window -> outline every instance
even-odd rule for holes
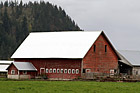
[[[110,75],[114,75],[114,69],[110,69]]]
[[[67,69],[64,69],[64,73],[67,73]]]
[[[50,68],[49,73],[52,73],[52,69],[51,70]]]
[[[76,73],[75,72],[75,69],[72,69],[72,74]]]
[[[96,45],[94,45],[94,49],[93,49],[95,53],[96,51]]]
[[[15,74],[15,70],[11,70],[11,74],[14,75]]]
[[[83,69],[83,73],[86,73],[86,69]]]
[[[56,69],[53,69],[53,73],[56,73]]]
[[[79,74],[79,69],[76,69],[76,74]]]
[[[68,69],[68,73],[70,74],[71,73],[71,69]]]
[[[60,69],[57,69],[57,73],[60,73]]]
[[[63,73],[63,69],[61,69],[61,73]]]
[[[49,71],[47,67],[46,69],[46,73],[49,73]]]
[[[23,71],[23,74],[27,74],[27,71]]]
[[[136,75],[138,75],[138,71],[136,71]]]
[[[91,73],[91,69],[86,69],[86,73]]]
[[[105,45],[105,52],[107,52],[107,45]]]

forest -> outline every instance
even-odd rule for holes
[[[30,32],[48,32],[65,31],[79,31],[81,30],[77,24],[70,18],[62,8],[52,4],[51,3],[42,1],[38,2],[32,2],[24,3],[21,1],[19,2],[15,0],[16,1],[12,1],[8,2],[9,1],[1,2],[0,5],[0,59],[6,59],[10,60],[11,55],[12,55],[19,45],[20,45]]]

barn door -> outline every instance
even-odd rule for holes
[[[40,68],[40,74],[45,74],[45,68]]]

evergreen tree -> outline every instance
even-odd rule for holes
[[[29,34],[28,29],[27,19],[24,15],[23,20],[21,26],[21,35],[20,35],[23,41],[24,38],[25,40],[25,38],[28,34],[28,32]]]
[[[11,23],[7,13],[7,8],[4,8],[4,14],[2,19],[3,23],[4,30],[8,33],[10,33],[11,25]]]

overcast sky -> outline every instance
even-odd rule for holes
[[[133,50],[140,50],[140,0],[45,0],[43,1],[48,1],[54,4],[62,7],[66,12],[80,27],[82,29],[86,31],[102,30],[105,31],[105,32],[115,47],[115,48],[119,49],[123,49],[128,50],[126,49]],[[23,0],[24,2],[28,2],[29,0]],[[32,1],[41,1],[39,0],[30,0]]]

